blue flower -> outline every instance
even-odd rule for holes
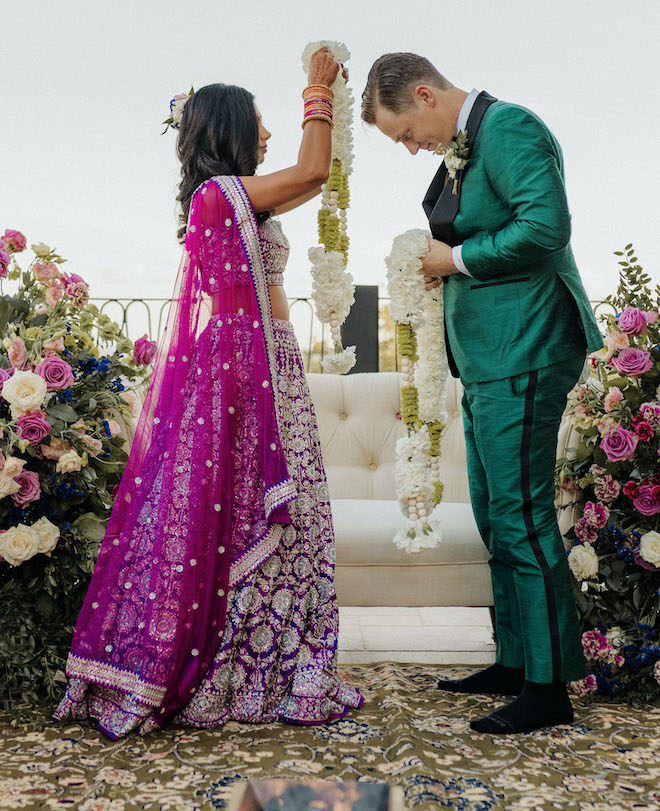
[[[110,438],[112,437],[112,434],[110,430],[108,421],[104,419],[101,423],[105,432],[107,437]]]

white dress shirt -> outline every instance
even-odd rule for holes
[[[476,99],[481,91],[473,88],[468,95],[462,106],[457,119],[456,130],[456,135],[462,130],[466,130],[468,119]],[[472,276],[466,267],[462,259],[462,245],[457,245],[452,248],[452,259],[457,269],[462,273],[471,277]]]

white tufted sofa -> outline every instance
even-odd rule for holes
[[[345,376],[310,374],[308,380],[318,420],[330,492],[336,539],[336,588],[340,604],[355,606],[491,606],[493,601],[487,551],[478,533],[469,501],[466,457],[460,406],[461,386],[454,378],[448,383],[447,426],[443,435],[440,476],[444,486],[444,498],[432,515],[441,521],[444,542],[434,549],[412,554],[399,551],[393,544],[394,533],[407,525],[395,496],[394,479],[395,442],[406,433],[398,414],[400,407],[400,376],[396,373],[368,373]]]

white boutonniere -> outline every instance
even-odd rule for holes
[[[450,143],[449,148],[446,149],[439,147],[435,150],[436,154],[443,155],[446,168],[449,176],[453,181],[452,194],[457,194],[458,188],[458,183],[457,172],[464,170],[469,160],[469,149],[467,132],[462,129]]]

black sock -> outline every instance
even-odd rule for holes
[[[438,681],[438,688],[463,693],[491,694],[518,695],[524,686],[524,670],[495,664],[487,668],[460,680],[446,680],[442,679]]]
[[[470,723],[470,727],[477,732],[492,734],[509,734],[529,732],[540,728],[573,722],[573,710],[564,682],[538,683],[526,681],[520,695],[508,705],[496,711],[489,716]]]

